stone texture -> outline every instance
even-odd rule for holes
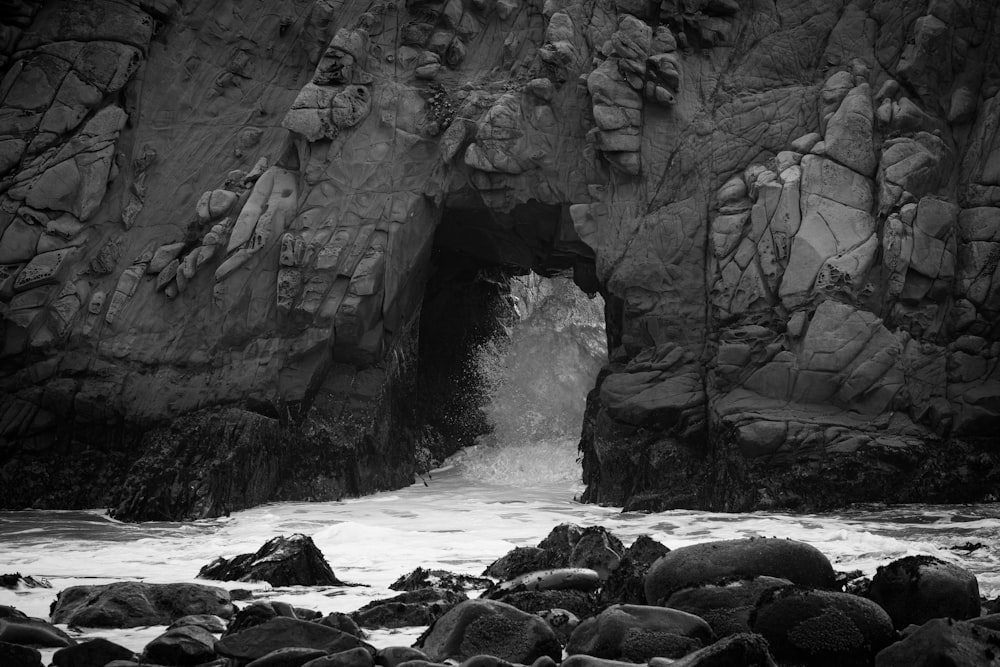
[[[692,614],[674,609],[641,605],[613,605],[594,618],[585,620],[573,632],[566,647],[567,655],[583,654],[609,660],[620,660],[628,662],[647,661],[653,657],[680,658],[713,642],[715,638],[711,629],[704,620]]]
[[[821,588],[832,588],[834,584],[834,572],[828,559],[811,545],[787,539],[769,538],[748,538],[702,543],[676,549],[661,557],[650,567],[645,579],[646,600],[650,604],[661,604],[678,590],[694,585],[718,582],[727,578],[763,576],[785,578],[799,585]]]
[[[428,419],[413,392],[420,378],[417,343],[427,276],[441,270],[442,249],[464,252],[477,266],[506,273],[573,271],[577,284],[606,298],[611,362],[590,399],[582,446],[587,500],[636,508],[821,509],[856,502],[979,501],[993,494],[997,453],[988,445],[1000,419],[998,369],[1000,157],[996,5],[980,2],[662,3],[450,2],[386,12],[384,6],[223,2],[194,4],[55,1],[26,7],[0,48],[0,301],[4,320],[0,388],[3,480],[0,507],[113,507],[122,519],[211,517],[271,499],[333,499],[410,483]],[[213,434],[245,432],[258,463],[247,476],[243,444]],[[966,335],[985,341],[974,352],[954,347]]]
[[[52,609],[52,622],[88,627],[127,628],[149,625],[167,625],[176,619],[191,614],[209,613],[225,618],[232,617],[234,607],[230,601],[228,591],[220,588],[195,584],[150,584],[134,582],[118,582],[96,586],[72,586],[59,592]]]
[[[811,665],[871,664],[876,654],[895,640],[896,635],[889,617],[883,609],[869,600],[846,593],[810,590],[800,587],[791,586],[769,590],[760,599],[751,618],[751,628],[766,639],[775,658],[784,664],[807,663]]]
[[[893,562],[885,566],[879,567],[869,586],[867,596],[887,611],[895,627],[901,630],[910,625],[921,625],[930,619],[946,617],[958,620],[965,620],[979,616],[981,611],[979,589],[975,575],[960,566],[927,556],[911,556]]]
[[[265,581],[274,586],[339,586],[344,585],[336,576],[320,550],[315,545],[311,537],[298,533],[288,537],[280,536],[270,539],[253,554],[242,554],[229,559],[221,557],[201,568],[197,577],[225,581]]]
[[[440,617],[418,640],[414,646],[427,654],[431,660],[441,662],[449,658],[461,661],[476,655],[492,655],[502,660],[515,663],[530,664],[542,656],[548,656],[554,660],[562,656],[562,647],[550,627],[537,616],[523,612],[507,604],[490,600],[470,600],[461,603]]]

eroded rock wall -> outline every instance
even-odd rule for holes
[[[20,2],[16,23],[5,27],[0,140],[0,243],[4,328],[0,464],[5,480],[26,479],[5,506],[116,502],[125,516],[141,517],[144,506],[183,507],[176,515],[214,514],[272,497],[328,498],[406,483],[415,464],[403,417],[416,359],[416,326],[436,230],[439,244],[517,271],[572,269],[579,285],[607,296],[612,359],[590,400],[582,447],[589,500],[647,507],[822,507],[860,500],[979,499],[996,488],[994,438],[1000,407],[997,256],[1000,252],[1000,185],[997,100],[1000,16],[990,0],[662,0],[538,0],[125,2]],[[269,433],[266,460],[280,471],[236,491],[213,491],[175,503],[162,495],[159,460],[181,461],[171,485],[219,489],[234,449],[204,451],[202,434],[249,426],[254,433]],[[67,491],[64,477],[38,475],[86,453],[102,473],[97,489]]]

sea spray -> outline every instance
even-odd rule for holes
[[[476,350],[474,371],[489,391],[489,401],[484,409],[493,430],[479,438],[476,446],[465,450],[454,459],[465,476],[485,483],[518,486],[556,482],[577,483],[580,477],[577,448],[587,394],[607,356],[602,298],[585,296],[570,280],[563,278],[546,279],[531,275],[511,281],[511,295],[519,318],[503,338],[487,341]]]

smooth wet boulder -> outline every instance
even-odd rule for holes
[[[750,633],[741,633],[728,636],[704,648],[698,650],[670,663],[670,667],[778,667],[770,653],[768,643],[761,635]],[[650,659],[650,667],[661,667],[658,658]]]
[[[979,616],[981,609],[978,583],[974,574],[963,567],[929,556],[909,556],[878,568],[868,588],[868,597],[884,608],[888,613],[897,629],[902,629],[912,624],[919,625],[933,618],[946,617],[963,620]]]
[[[493,599],[512,593],[526,591],[569,590],[575,590],[589,592],[596,590],[600,585],[600,577],[597,571],[587,568],[558,568],[546,570],[534,571],[520,575],[508,581],[503,582],[487,591],[483,596]]]
[[[664,601],[663,606],[684,611],[701,617],[710,625],[717,636],[721,637],[750,631],[749,619],[761,595],[771,589],[792,584],[786,579],[762,576],[749,579],[723,580],[716,584],[706,584],[679,589],[673,593]]]
[[[701,618],[682,611],[660,607],[639,605],[614,605],[595,617],[584,621],[574,630],[566,647],[568,655],[583,654],[606,659],[643,662],[653,657],[679,658],[712,642],[715,638],[710,626]]]
[[[644,604],[646,600],[643,586],[646,573],[656,560],[671,550],[647,535],[640,535],[623,553],[618,567],[611,573],[600,592],[600,600],[607,604]]]
[[[658,559],[649,570],[643,583],[647,604],[659,604],[673,592],[683,587],[734,577],[753,577],[762,575],[783,578],[799,585],[818,588],[834,588],[836,581],[831,563],[819,550],[803,542],[776,538],[748,538],[701,543],[676,549]]]
[[[52,655],[52,664],[56,667],[103,667],[108,663],[115,660],[134,660],[136,656],[132,650],[103,638],[98,637],[57,651]]]
[[[289,646],[321,649],[330,653],[334,653],[360,647],[374,653],[374,650],[357,637],[350,634],[318,623],[286,617],[276,617],[263,623],[220,638],[215,644],[215,651],[221,656],[244,661],[255,660],[275,650]]]
[[[548,656],[555,660],[561,659],[562,648],[556,636],[546,623],[535,615],[526,613],[504,603],[491,600],[469,600],[458,605],[439,618],[418,640],[413,646],[422,650],[434,661],[443,661],[449,659],[464,660],[475,655],[487,654],[512,662],[528,664],[543,656]]]
[[[198,614],[194,615],[187,615],[176,620],[168,626],[168,630],[178,627],[189,626],[195,626],[200,627],[212,633],[220,634],[226,631],[227,625],[223,619],[217,616],[210,614]]]
[[[265,581],[274,586],[306,585],[311,586],[341,586],[346,585],[337,578],[322,553],[316,546],[311,537],[303,534],[294,534],[287,537],[278,536],[269,540],[254,553],[238,555],[230,559],[220,557],[201,568],[197,577],[225,581]]]
[[[365,639],[365,633],[353,618],[348,614],[340,612],[331,612],[331,613],[321,617],[314,622],[345,632],[361,639]]]
[[[358,647],[359,648],[350,649],[329,654],[325,656],[315,658],[303,664],[302,667],[373,667],[374,663],[372,653],[364,648]],[[264,664],[261,664],[256,667],[270,667]]]
[[[0,665],[7,667],[42,667],[41,653],[36,649],[7,642],[0,641]]]
[[[381,667],[396,667],[401,663],[413,660],[427,660],[428,656],[424,652],[412,647],[400,646],[391,646],[378,649],[374,657],[374,662]]]
[[[627,667],[634,666],[635,663],[623,661],[606,659],[583,654],[577,654],[569,656],[560,663],[560,667]]]
[[[187,667],[209,662],[217,656],[214,649],[215,639],[212,633],[199,626],[190,625],[175,628],[168,630],[151,641],[145,646],[142,656],[142,662],[150,664]]]
[[[320,658],[326,657],[328,653],[321,649],[298,647],[285,647],[273,651],[249,663],[246,667],[298,667]]]
[[[388,587],[392,590],[401,591],[412,591],[425,588],[439,588],[459,592],[488,588],[493,584],[492,580],[486,578],[460,574],[438,569],[426,569],[418,567],[411,572],[399,578]]]
[[[27,615],[15,607],[7,605],[0,605],[0,618],[6,618],[10,617],[19,618],[29,618]]]
[[[484,576],[506,581],[521,575],[536,571],[566,566],[566,561],[556,553],[537,547],[517,547],[490,564],[483,572]]]
[[[975,667],[994,667],[1000,663],[1000,631],[992,630],[970,622],[957,622],[951,619],[936,618],[905,632],[903,639],[885,648],[876,657],[874,667],[937,667],[946,666]]]
[[[468,599],[465,594],[444,589],[426,588],[402,593],[396,596],[372,601],[351,614],[351,618],[362,628],[393,628],[429,625],[454,606]]]
[[[797,586],[786,586],[768,591],[762,596],[750,619],[751,629],[766,639],[775,658],[780,662],[794,664],[807,664],[811,667],[833,667],[870,665],[878,652],[896,639],[896,634],[888,614],[876,604],[865,598],[845,593],[810,589]]]
[[[52,623],[86,627],[127,628],[150,625],[168,625],[178,618],[193,614],[210,614],[229,619],[234,611],[228,592],[221,588],[199,584],[178,583],[174,584],[150,584],[138,582],[117,582],[98,586],[75,586],[65,589],[59,593],[52,609]]]
[[[9,616],[0,619],[0,641],[26,646],[39,647],[67,647],[76,644],[76,640],[71,637],[63,631],[45,620],[27,617]]]
[[[524,591],[509,593],[492,598],[511,605],[523,611],[531,613],[538,613],[545,610],[560,608],[568,611],[580,618],[587,618],[593,616],[600,611],[601,607],[598,602],[595,595],[576,590],[546,590],[544,591]]]

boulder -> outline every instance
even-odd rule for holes
[[[697,544],[676,549],[658,559],[650,568],[644,583],[647,604],[658,604],[676,590],[688,586],[716,581],[729,577],[753,577],[762,575],[787,579],[795,584],[820,588],[833,588],[836,582],[833,568],[826,556],[810,545],[793,540],[773,538],[747,538]]]
[[[403,591],[412,591],[425,588],[434,588],[445,589],[457,592],[487,588],[493,584],[492,580],[485,578],[451,572],[438,569],[425,569],[418,566],[415,570],[399,578],[388,587],[392,590]]]
[[[320,649],[332,654],[360,647],[375,652],[360,639],[348,633],[316,623],[287,617],[276,617],[266,622],[220,638],[215,645],[215,652],[221,656],[247,662],[258,659],[278,649],[292,646],[296,647]]]
[[[679,610],[640,605],[614,605],[595,617],[584,621],[574,630],[566,647],[568,655],[584,654],[600,658],[633,662],[643,662],[653,657],[680,658],[714,641],[715,637],[710,627],[703,619]]]
[[[672,667],[778,667],[769,650],[768,642],[761,636],[751,633],[741,633],[728,636],[704,648],[698,650],[670,663]],[[653,659],[649,662],[652,667],[657,660]],[[654,667],[661,667],[658,663]]]
[[[568,566],[572,552],[584,532],[584,528],[576,524],[566,522],[556,526],[537,544],[537,548],[554,554],[554,558],[564,566]]]
[[[562,647],[550,627],[537,616],[523,612],[507,604],[491,600],[469,600],[458,605],[439,618],[418,640],[414,646],[423,651],[434,661],[455,660],[464,660],[475,655],[488,654],[510,662],[528,664],[545,655],[557,661],[562,656]]]
[[[6,667],[43,667],[42,663],[41,654],[37,649],[16,644],[0,641],[0,663]]]
[[[45,620],[33,618],[13,616],[8,616],[0,619],[0,641],[24,646],[43,647],[67,647],[75,645],[76,641],[63,631]]]
[[[508,581],[503,582],[487,591],[486,597],[496,599],[501,596],[514,592],[533,591],[574,590],[588,592],[596,590],[600,584],[600,575],[594,570],[586,568],[559,568],[555,569],[535,571],[520,575]]]
[[[86,627],[126,628],[150,625],[168,625],[177,619],[190,614],[210,614],[229,619],[234,611],[228,592],[221,588],[197,584],[151,584],[136,582],[117,582],[98,586],[72,586],[60,592],[53,606],[52,619],[54,623]]]
[[[678,589],[664,600],[663,606],[684,611],[701,617],[710,625],[717,636],[721,637],[750,631],[750,617],[761,595],[774,588],[792,584],[786,579],[764,576],[754,578],[723,580],[714,584],[704,584]]]
[[[211,661],[216,655],[214,649],[215,639],[211,632],[201,627],[191,625],[178,627],[167,631],[154,639],[145,646],[142,656],[142,661],[152,664],[162,665],[193,666]]]
[[[273,651],[249,663],[246,667],[300,667],[320,658],[328,657],[328,653],[321,649],[297,647],[285,647]],[[370,658],[370,654],[361,649]]]
[[[224,632],[227,634],[234,634],[251,627],[262,624],[278,616],[283,615],[276,611],[271,602],[258,600],[242,608],[233,616]]]
[[[482,573],[486,576],[506,581],[521,575],[536,571],[565,566],[569,558],[564,559],[554,552],[537,547],[517,547],[499,558],[488,566]]]
[[[401,663],[412,660],[428,660],[428,656],[424,652],[412,647],[396,646],[391,646],[378,649],[375,654],[374,663],[380,667],[397,667]]]
[[[359,647],[357,648],[336,652],[329,655],[315,658],[305,663],[302,667],[371,667],[374,665],[372,654],[364,648]],[[258,667],[265,667],[263,664]]]
[[[365,634],[358,624],[349,614],[338,612],[333,612],[316,620],[317,623],[345,632],[361,639],[365,638]]]
[[[543,591],[526,591],[510,592],[491,598],[511,605],[523,611],[531,613],[537,613],[553,609],[562,609],[570,612],[580,618],[587,618],[597,614],[601,607],[595,595],[576,590],[545,590]]]
[[[871,664],[876,653],[894,641],[896,637],[891,620],[883,609],[866,598],[840,592],[815,590],[797,586],[787,586],[769,590],[759,600],[750,620],[751,629],[766,639],[775,658],[782,663],[806,663],[817,667]]]
[[[406,592],[390,598],[375,600],[350,614],[361,628],[392,628],[429,625],[439,617],[459,603],[468,599],[464,593],[458,593],[443,589],[426,588]]]
[[[137,659],[133,651],[120,645],[103,638],[98,637],[93,639],[81,642],[75,645],[58,650],[52,656],[52,664],[56,667],[102,667],[113,660],[132,660]]]
[[[176,620],[168,626],[168,630],[178,627],[189,626],[195,626],[200,627],[212,633],[220,634],[226,631],[227,626],[225,621],[217,616],[209,614],[197,614],[182,617]]]
[[[958,620],[970,619],[980,615],[980,600],[978,583],[974,574],[963,567],[929,556],[909,556],[878,568],[869,586],[867,596],[887,611],[897,629],[902,629],[910,625],[920,625],[933,618],[948,617]]]
[[[602,602],[612,604],[642,604],[646,601],[643,583],[650,566],[659,558],[671,550],[647,535],[640,535],[623,553],[618,568],[611,573],[601,590],[600,597]]]
[[[311,537],[301,534],[294,534],[288,537],[279,536],[269,540],[254,554],[243,554],[227,559],[221,557],[201,568],[197,577],[225,581],[265,581],[274,586],[306,585],[311,586],[346,586],[337,578],[321,552],[315,545]]]
[[[875,658],[874,667],[936,667],[944,665],[952,665],[966,667],[980,667],[995,666],[1000,658],[1000,632],[979,626],[969,622],[956,622],[950,619],[936,618],[907,631],[903,639],[883,649]]]

